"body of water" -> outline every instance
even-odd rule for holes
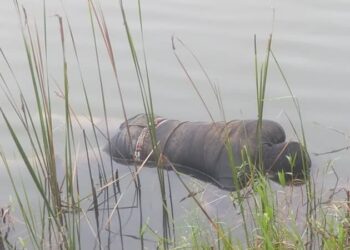
[[[164,0],[150,0],[141,2],[144,33],[144,43],[156,114],[170,118],[195,121],[210,121],[209,116],[189,82],[188,78],[175,57],[171,41],[174,37],[177,52],[193,80],[197,84],[216,120],[221,119],[214,96],[201,69],[178,39],[197,56],[211,78],[220,88],[227,119],[253,119],[257,117],[254,62],[254,34],[257,38],[258,52],[261,63],[264,58],[269,34],[273,33],[272,48],[295,95],[299,100],[308,146],[313,163],[315,182],[326,191],[334,186],[335,176],[326,172],[328,161],[334,161],[334,168],[340,175],[339,185],[347,188],[350,174],[348,149],[321,156],[313,154],[337,150],[349,146],[350,110],[350,4],[343,0],[297,1],[225,0],[196,0],[186,1]],[[63,158],[64,148],[64,101],[56,94],[63,81],[62,57],[58,19],[55,15],[68,16],[75,37],[84,78],[96,121],[105,130],[97,66],[87,1],[51,1],[47,2],[47,30],[49,79],[51,83],[53,112],[58,159]],[[115,55],[119,78],[125,99],[127,113],[130,117],[143,111],[138,85],[118,1],[100,1],[108,26]],[[12,1],[4,0],[0,7],[0,47],[6,55],[25,95],[31,104],[35,106],[28,65],[20,30],[19,19]],[[281,123],[286,131],[287,139],[296,140],[290,120],[295,124],[296,130],[301,131],[298,116],[287,88],[275,63],[271,60],[268,78],[266,103],[264,117]],[[113,135],[123,117],[115,79],[101,38],[98,39],[109,123]],[[161,206],[158,188],[157,172],[151,168],[144,168],[142,172],[144,219],[149,221],[151,227],[161,230]],[[87,110],[72,46],[67,45],[71,102],[72,106],[83,125],[88,131],[89,123],[85,118]],[[206,190],[200,198],[206,201],[211,212],[229,220],[228,225],[235,225],[228,192],[200,183]],[[187,193],[174,174],[170,173],[174,195],[176,216],[186,231],[186,220],[195,206],[191,201],[179,202]],[[0,121],[1,148],[15,169],[25,169],[4,122]],[[138,16],[137,1],[125,1],[126,12],[137,49],[142,58],[142,41]],[[42,0],[22,0],[30,25],[38,24],[39,34],[43,34]],[[11,190],[6,171],[0,162],[0,206],[6,206],[10,201]],[[1,93],[0,106],[9,117],[21,139],[25,136],[5,96]],[[123,223],[126,233],[134,236],[137,219],[129,216],[127,211]],[[14,81],[4,60],[0,60],[0,73],[16,92]],[[129,168],[115,163],[115,168],[126,174]],[[129,246],[138,244],[138,240],[130,237],[125,240]],[[83,159],[78,165],[81,172],[88,172]],[[24,180],[28,180],[25,171],[20,171]],[[65,41],[70,44],[68,34]],[[105,143],[101,137],[101,144]],[[30,192],[36,193],[34,188]]]

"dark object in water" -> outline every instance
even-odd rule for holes
[[[179,171],[193,176],[199,179],[210,182],[223,189],[236,190],[233,180],[233,167],[238,175],[238,186],[241,188],[247,185],[248,181],[256,174],[256,170],[262,166],[262,172],[275,181],[279,181],[278,172],[284,173],[285,181],[303,180],[308,176],[311,163],[309,156],[303,147],[297,142],[285,142],[285,134],[283,128],[276,122],[263,119],[261,135],[262,155],[262,165],[258,163],[258,155],[259,149],[257,141],[257,120],[234,120],[227,123],[221,122],[210,123],[204,122],[183,122],[176,120],[168,120],[157,116],[155,120],[156,130],[156,139],[159,144],[159,150],[175,167]],[[130,146],[126,122],[121,124],[118,132],[111,140],[111,148],[108,144],[106,149],[116,161],[124,163],[129,162],[143,162],[152,150],[152,143],[147,124],[147,117],[144,113],[128,119],[128,125],[132,142]],[[230,164],[228,150],[232,152],[234,164]],[[155,153],[148,159],[155,162]],[[225,141],[230,142],[225,145]]]

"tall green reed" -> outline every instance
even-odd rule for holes
[[[308,224],[307,228],[308,242],[309,242],[308,247],[310,250],[313,249],[313,244],[315,240],[314,237],[314,231],[312,228],[312,220],[315,221],[317,220],[316,207],[317,200],[316,202],[315,188],[311,177],[307,168],[308,154],[307,142],[306,137],[300,105],[298,100],[293,93],[289,83],[276,57],[271,50],[271,54],[274,60],[275,64],[276,64],[285,84],[292,99],[295,109],[297,112],[299,120],[301,132],[299,136],[292,122],[290,120],[290,124],[291,124],[300,144],[302,145],[302,162],[305,179],[304,181],[306,184],[307,204],[306,202],[307,210],[307,214],[306,216]]]
[[[150,81],[146,53],[144,43],[144,36],[142,14],[140,1],[138,1],[138,13],[142,44],[142,55],[145,72],[142,71],[140,59],[136,51],[136,47],[130,28],[126,12],[122,0],[119,1],[125,29],[127,36],[130,50],[134,65],[135,70],[137,77],[143,105],[147,119],[147,123],[152,145],[153,153],[157,167],[158,178],[160,187],[162,203],[163,221],[163,238],[167,240],[163,240],[163,248],[168,250],[169,242],[173,242],[173,239],[175,232],[173,224],[171,232],[171,221],[173,221],[173,212],[172,203],[170,200],[170,209],[169,211],[168,196],[166,192],[166,182],[164,168],[163,157],[158,145],[156,133],[156,129],[155,116],[152,98],[151,83]],[[169,183],[169,195],[171,198],[171,188]]]
[[[53,127],[51,107],[51,97],[49,84],[47,81],[48,77],[47,64],[47,57],[43,54],[47,47],[46,28],[46,8],[45,1],[43,1],[44,29],[44,37],[40,38],[38,28],[34,23],[34,29],[31,29],[25,8],[22,8],[16,0],[14,2],[20,23],[22,38],[24,45],[35,98],[36,107],[39,121],[38,126],[36,120],[21,89],[18,89],[20,93],[21,109],[16,105],[16,101],[10,92],[6,80],[3,78],[7,98],[19,120],[29,140],[31,149],[34,153],[36,161],[31,161],[31,155],[26,151],[16,133],[7,116],[2,109],[1,112],[6,124],[29,173],[33,180],[36,187],[40,194],[43,201],[43,214],[47,214],[51,219],[46,223],[42,224],[41,232],[43,236],[46,230],[55,237],[60,248],[67,248],[75,244],[75,234],[68,233],[79,227],[74,220],[74,212],[72,217],[65,214],[66,207],[69,209],[75,206],[75,197],[78,193],[74,193],[72,187],[73,182],[71,155],[73,151],[72,144],[74,139],[71,135],[71,124],[69,115],[69,111],[67,112],[69,101],[67,96],[65,104],[66,108],[66,138],[65,142],[66,154],[66,161],[65,163],[67,175],[65,179],[66,187],[66,205],[63,205],[56,169],[55,148],[53,138]],[[68,80],[66,72],[65,50],[63,36],[61,36],[62,40],[63,62],[65,94],[68,96]],[[22,215],[28,218],[27,211],[22,209]],[[1,53],[7,63],[8,61],[4,53]],[[32,233],[32,238],[35,239],[38,235]],[[40,247],[44,246],[45,242],[41,241]],[[8,63],[11,72],[14,72]]]
[[[212,113],[206,103],[195,82],[186,68],[180,57],[177,52],[177,47],[175,42],[177,42],[183,46],[190,54],[195,60],[204,74],[213,94],[218,106],[218,110],[226,126],[226,118],[222,100],[220,91],[217,85],[213,83],[205,69],[196,56],[180,39],[175,39],[173,36],[172,41],[172,46],[174,54],[177,60],[187,77],[191,85],[200,99],[201,102],[208,114],[212,122],[215,123]],[[232,177],[234,186],[236,190],[235,192],[243,220],[243,228],[245,233],[245,237],[247,246],[250,245],[248,229],[248,225],[246,219],[246,214],[245,209],[243,204],[244,200],[244,194],[241,190],[243,184],[241,180],[242,176],[242,171],[238,171],[241,169],[244,169],[244,165],[240,166],[236,164],[228,129],[225,125],[224,131],[225,135],[224,144],[228,159],[229,165],[232,170]],[[223,232],[221,227],[215,222],[210,217],[203,207],[201,206],[199,202],[195,200],[196,202],[209,220],[213,227],[217,232],[224,242],[230,242],[230,238],[227,238],[226,234]],[[183,182],[183,184],[190,194],[190,191]],[[175,170],[174,166],[172,170]]]
[[[286,235],[290,236],[297,242],[301,242],[295,231],[284,230],[280,231],[281,228],[277,226],[280,222],[277,218],[275,203],[273,197],[273,192],[268,183],[263,176],[264,170],[261,134],[264,112],[265,97],[271,53],[276,63],[277,61],[271,50],[272,40],[272,34],[268,41],[265,57],[260,67],[258,60],[257,51],[256,37],[254,37],[254,53],[256,88],[256,94],[258,121],[256,130],[257,138],[257,155],[255,163],[250,158],[251,153],[249,148],[242,149],[242,157],[243,161],[242,165],[248,165],[249,173],[246,173],[254,191],[253,197],[255,210],[253,212],[254,218],[253,222],[256,227],[260,228],[259,232],[262,234],[262,238],[266,248],[271,249],[278,246],[280,238]],[[240,182],[240,170],[245,166],[236,166],[229,138],[227,133],[225,144],[226,150],[233,174],[233,182],[236,188],[235,195],[238,201],[239,209],[243,219],[243,227],[245,234],[246,245],[251,247],[255,244],[251,241],[253,237],[248,232],[248,221],[245,216],[247,212],[243,203],[246,202],[244,191],[241,191],[242,186]],[[226,120],[219,88],[213,84],[208,75],[196,56],[191,52],[181,40],[176,39],[192,56],[198,64],[202,71],[205,75],[211,88],[218,105],[220,114],[222,114],[222,118],[225,122]],[[213,122],[215,122],[211,113],[204,99],[176,51],[175,42],[173,37],[173,48],[175,56],[185,73],[198,96]],[[307,173],[307,154],[306,147],[303,147],[303,163],[304,173]],[[305,135],[303,127],[302,130],[303,141],[298,141],[305,146]],[[295,105],[299,115],[301,126],[302,126],[300,107]],[[285,173],[278,173],[283,184],[283,178]],[[305,174],[308,183],[310,188],[310,181],[307,174]],[[289,85],[287,85],[289,91],[291,92]],[[278,64],[281,74],[283,73]],[[261,170],[256,173],[256,169]],[[296,129],[293,128],[296,134]]]

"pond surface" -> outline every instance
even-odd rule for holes
[[[273,31],[272,49],[295,95],[299,99],[308,146],[313,162],[313,171],[317,185],[325,184],[324,191],[333,187],[335,178],[333,174],[324,173],[328,160],[334,160],[334,168],[340,175],[340,186],[348,187],[350,157],[348,149],[321,156],[313,155],[340,149],[349,145],[350,111],[350,4],[344,0],[303,1],[299,0],[274,1],[248,0],[201,0],[181,1],[176,0],[142,1],[144,41],[156,114],[166,117],[194,121],[210,121],[209,116],[192,88],[186,75],[175,58],[171,38],[180,39],[197,57],[211,78],[220,88],[227,120],[257,118],[255,91],[254,52],[254,35],[257,35],[258,55],[262,63],[269,35]],[[101,96],[91,28],[86,0],[70,1],[62,1],[75,37],[84,78],[97,124],[105,131]],[[118,1],[107,0],[101,2],[115,52],[117,68],[126,106],[128,117],[143,112],[143,108]],[[56,143],[58,147],[56,151],[58,160],[63,158],[64,146],[64,102],[55,93],[57,89],[55,82],[62,87],[62,58],[59,27],[55,14],[64,15],[61,1],[50,0],[47,4],[48,53]],[[5,0],[0,6],[0,47],[5,53],[30,104],[35,105],[30,77],[17,14],[12,0]],[[289,118],[300,132],[298,116],[287,88],[275,63],[271,61],[268,78],[265,118],[280,122],[285,128],[288,139],[296,140]],[[111,134],[123,118],[115,80],[102,40],[99,38],[103,79]],[[143,168],[141,176],[144,204],[144,215],[157,230],[161,230],[161,209],[156,170],[151,168]],[[180,42],[176,42],[176,50],[192,79],[198,86],[216,120],[221,119],[215,100],[204,74],[194,59]],[[86,119],[87,111],[73,50],[69,44],[68,51],[71,104],[87,131],[92,132]],[[220,213],[228,218],[232,211],[228,193],[202,183],[206,189],[202,198],[207,201],[213,214]],[[2,121],[0,127],[1,147],[11,164],[21,171],[24,182],[30,182],[19,159],[19,155],[5,125]],[[170,173],[175,202],[175,216],[186,221],[195,205],[188,201],[178,202],[187,194],[174,174]],[[137,49],[142,55],[142,42],[138,17],[137,1],[125,1],[126,12]],[[42,0],[23,0],[30,22],[36,21],[42,35]],[[6,172],[1,161],[0,166],[0,206],[7,206],[12,190]],[[24,138],[25,134],[3,93],[1,93],[0,105],[15,127],[20,138]],[[14,82],[4,61],[0,59],[0,72],[9,84]],[[127,234],[135,234],[137,218],[123,221]],[[138,240],[129,237],[126,244],[138,246]],[[115,164],[121,173],[127,173],[129,168]],[[88,172],[83,160],[78,165],[82,172]],[[105,143],[101,135],[101,144]],[[34,188],[29,191],[36,193]]]

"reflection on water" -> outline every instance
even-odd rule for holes
[[[259,56],[263,56],[269,33],[273,30],[273,49],[295,95],[299,98],[310,153],[323,153],[349,145],[349,99],[350,89],[349,80],[350,36],[350,5],[343,0],[310,2],[300,1],[260,1],[256,0],[240,1],[221,0],[217,1],[178,1],[172,0],[158,1],[152,0],[142,3],[145,46],[152,86],[154,105],[158,114],[180,120],[209,120],[208,115],[190,86],[187,78],[174,57],[171,42],[172,35],[179,38],[196,54],[214,82],[220,86],[228,119],[256,117],[255,86],[253,52],[253,34],[258,36]],[[88,93],[91,97],[92,111],[99,123],[101,130],[105,130],[103,123],[101,99],[99,92],[98,76],[86,1],[62,1],[74,32]],[[117,1],[103,1],[102,5],[110,31],[115,52],[119,75],[126,101],[128,116],[143,112],[136,78]],[[11,1],[6,1],[0,7],[0,47],[7,55],[23,91],[29,98],[33,94],[16,12]],[[271,64],[268,81],[265,117],[279,122],[284,125],[289,139],[296,139],[286,115],[295,122],[299,131],[298,118],[286,87],[275,65]],[[62,63],[58,25],[56,14],[64,15],[60,1],[47,1],[48,15],[48,48],[50,79],[60,85],[62,81]],[[153,220],[154,215],[161,215],[156,170],[145,168],[141,174],[145,217],[155,230],[161,231],[161,222]],[[101,47],[101,63],[109,117],[114,118],[109,122],[112,132],[123,118],[118,98],[116,85],[105,50]],[[347,166],[349,159],[347,149],[339,152],[322,156],[313,156],[313,174],[325,174],[324,191],[333,188],[335,176],[324,171],[328,159],[336,159],[335,170],[341,173],[340,185],[346,186],[350,170]],[[207,199],[208,208],[214,214],[221,214],[230,226],[236,223],[231,216],[233,212],[228,193],[202,183],[206,188],[201,198]],[[201,90],[208,105],[215,115],[216,119],[220,119],[216,104],[204,75],[186,50],[179,45],[178,52],[185,63],[188,71]],[[72,48],[68,47],[71,104],[82,122],[87,111]],[[64,116],[63,101],[52,89],[52,103],[55,116],[55,134],[58,158],[64,151]],[[190,201],[178,202],[187,194],[174,175],[170,173],[177,217],[184,229],[188,209],[195,207]],[[142,45],[137,14],[137,1],[128,1],[125,5],[137,48]],[[1,146],[10,160],[16,160],[18,156],[5,125],[2,121],[0,125]],[[41,32],[43,28],[41,21],[42,1],[26,0],[23,3],[31,20],[35,19]],[[128,215],[131,211],[125,211],[125,234],[134,234],[137,217]],[[14,123],[15,129],[20,127],[5,97],[1,92],[0,105]],[[2,192],[11,193],[5,170],[0,162],[0,182]],[[15,83],[4,61],[0,60],[0,72],[8,82]],[[80,174],[87,173],[86,164],[79,162]],[[1,205],[8,202],[8,196],[1,196]],[[129,236],[130,244],[138,245],[138,241]],[[115,165],[120,171],[126,173],[128,168]],[[22,139],[26,134],[19,129],[18,134]],[[82,125],[89,131],[88,122]],[[24,167],[17,163],[16,168]]]

